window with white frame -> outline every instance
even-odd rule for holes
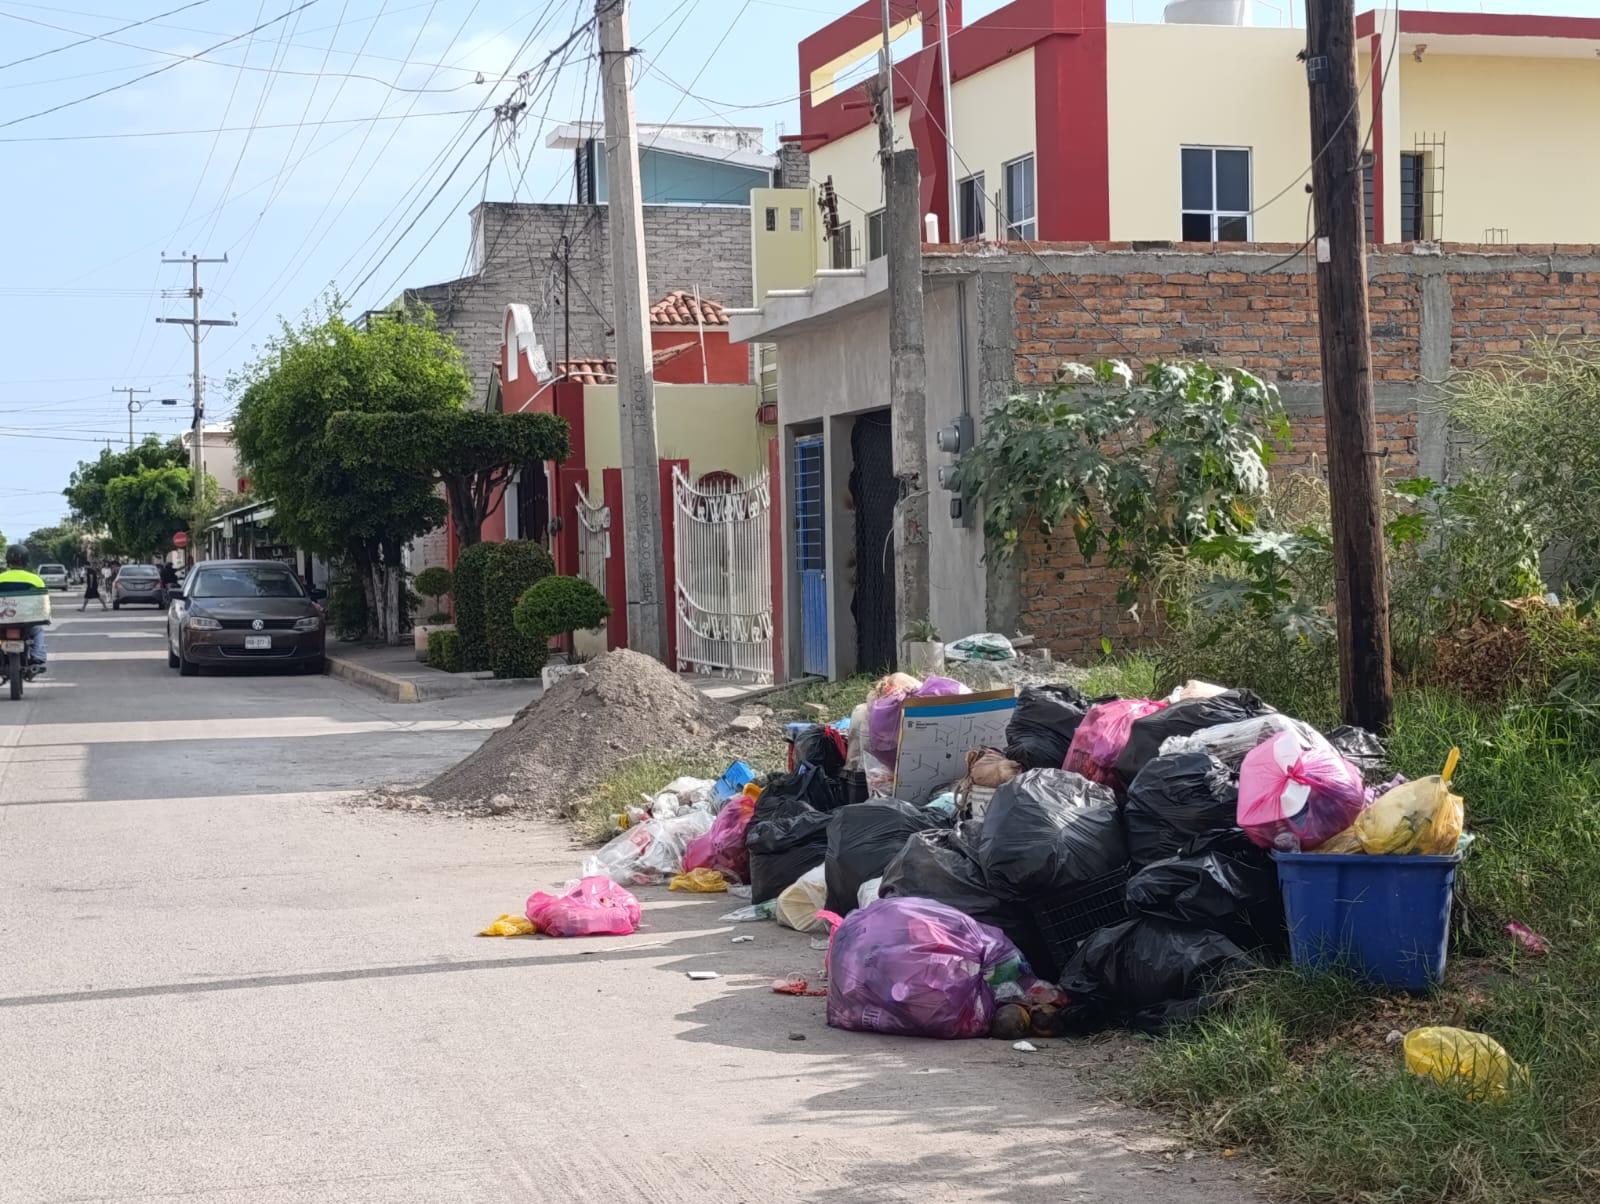
[[[1181,155],[1182,240],[1198,242],[1248,241],[1252,237],[1251,216],[1251,153],[1248,148],[1182,147]]]
[[[833,239],[830,260],[830,266],[834,269],[848,269],[852,267],[852,228],[850,222],[838,223]]]
[[[882,257],[886,254],[885,225],[885,209],[880,209],[867,214],[867,257],[869,261]]]
[[[984,174],[979,171],[958,181],[958,241],[981,239],[985,232],[984,211],[986,203]]]
[[[1036,199],[1036,176],[1035,157],[1030,154],[1003,164],[1003,201],[1006,220],[1006,235],[1007,239],[1034,240],[1037,236]]]

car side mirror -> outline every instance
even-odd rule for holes
[[[308,590],[308,595],[311,600],[315,602],[321,602],[326,600],[328,596],[328,591],[320,587],[313,587]]]

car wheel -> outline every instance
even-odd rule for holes
[[[167,652],[167,667],[171,669],[180,667],[180,659],[178,655],[174,653],[169,645]]]
[[[180,653],[178,665],[180,676],[187,677],[197,676],[199,672],[200,667],[198,663],[191,660]]]

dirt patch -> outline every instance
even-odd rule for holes
[[[387,795],[388,805],[431,810],[498,813],[515,812],[559,817],[568,816],[587,794],[621,762],[644,752],[665,753],[716,746],[725,734],[731,746],[737,735],[727,729],[737,710],[713,701],[650,658],[629,650],[616,650],[587,663],[585,673],[564,678],[517,714],[511,724],[492,735],[479,749],[423,786]]]

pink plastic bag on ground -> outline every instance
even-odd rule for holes
[[[691,871],[697,868],[706,868],[719,871],[730,881],[747,883],[751,881],[748,851],[745,845],[745,836],[757,799],[751,795],[740,793],[729,800],[717,815],[709,831],[689,842],[684,853],[684,871]]]
[[[969,688],[953,679],[936,675],[928,677],[919,687],[912,691],[891,690],[870,701],[868,707],[866,748],[892,769],[896,762],[899,733],[904,701],[908,697],[933,697],[970,693]]]
[[[820,913],[834,928],[830,944],[827,1016],[828,1025],[848,1030],[944,1038],[979,1037],[988,1034],[995,1007],[994,992],[986,976],[1007,962],[1021,963],[1019,951],[1000,931],[937,901],[914,897],[881,898],[841,920],[831,913]]]
[[[1165,708],[1168,703],[1141,699],[1121,699],[1097,704],[1091,707],[1075,732],[1062,768],[1078,773],[1090,780],[1121,790],[1126,787],[1114,767],[1128,741],[1131,727],[1136,720]]]
[[[640,905],[632,893],[603,876],[590,876],[579,880],[558,896],[536,891],[526,903],[526,917],[541,932],[555,937],[630,934],[637,928],[641,913]]]
[[[1360,771],[1318,734],[1311,740],[1291,730],[1263,742],[1245,756],[1240,772],[1237,818],[1240,826],[1259,847],[1272,848],[1279,834],[1289,833],[1300,850],[1311,851],[1350,826],[1369,803]]]

